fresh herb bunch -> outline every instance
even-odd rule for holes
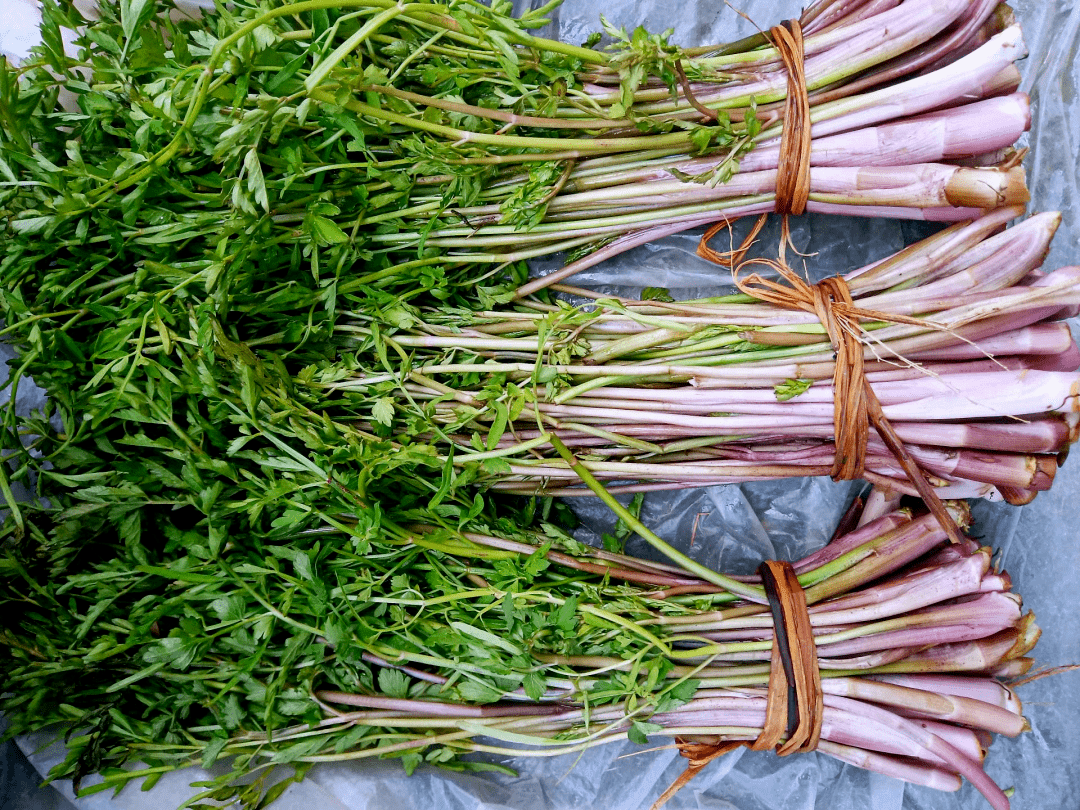
[[[340,357],[315,358],[295,377],[297,386],[320,398],[319,410],[406,442],[433,441],[448,465],[483,463],[484,482],[502,491],[567,496],[596,494],[596,481],[581,487],[581,468],[621,493],[832,473],[836,450],[833,383],[836,349],[815,312],[785,308],[744,293],[682,302],[653,290],[651,300],[637,301],[566,287],[580,297],[581,305],[526,298],[494,310],[414,309],[411,326],[377,332],[367,321],[344,318],[337,329],[368,357],[372,345],[387,344],[404,361],[378,362],[350,371]],[[1040,269],[1061,216],[1043,213],[1002,231],[1017,209],[1002,209],[970,223],[956,224],[891,256],[845,274],[855,306],[869,313],[860,336],[865,372],[896,434],[945,497],[984,497],[1026,504],[1053,484],[1059,459],[1077,438],[1080,354],[1066,321],[1080,303],[1080,274],[1074,266],[1047,272]],[[868,440],[864,477],[895,491],[918,494],[883,438],[872,432]]]
[[[233,520],[211,515],[217,499],[264,477],[261,460],[282,457],[276,441],[322,456],[345,486],[378,503],[380,482],[396,467],[420,472],[414,488],[439,504],[499,459],[481,459],[461,473],[449,468],[425,439],[399,446],[385,441],[395,385],[389,382],[368,407],[377,427],[367,432],[355,424],[369,412],[329,417],[307,380],[408,364],[384,333],[414,323],[414,302],[439,302],[450,312],[492,306],[524,278],[520,264],[485,282],[436,250],[378,248],[374,238],[397,227],[388,220],[365,227],[427,175],[409,143],[448,148],[445,139],[405,132],[391,111],[403,99],[379,95],[379,114],[351,115],[340,103],[368,69],[438,88],[449,82],[480,109],[509,94],[519,113],[551,103],[550,91],[583,70],[600,83],[623,71],[649,104],[655,95],[641,69],[679,56],[653,37],[633,35],[607,53],[534,38],[526,30],[542,22],[542,10],[512,22],[503,7],[464,3],[451,7],[309,0],[301,4],[238,5],[191,17],[154,2],[106,4],[98,21],[86,22],[71,5],[43,4],[42,45],[22,68],[0,65],[0,202],[8,227],[0,261],[2,335],[21,352],[9,378],[11,404],[4,416],[4,443],[19,459],[0,479],[17,532],[27,529],[10,483],[26,484],[57,509],[69,509],[68,495],[84,501],[111,495],[190,506],[214,553],[237,528]],[[25,420],[14,409],[23,380],[34,379],[51,398],[41,418]],[[931,25],[982,28],[985,9],[949,5]],[[57,521],[56,531],[78,544],[99,519],[75,510]],[[461,114],[430,105],[407,125],[440,126]],[[369,335],[358,347],[335,325],[346,315]],[[119,452],[143,446],[146,464],[119,468]],[[537,145],[500,140],[491,147],[519,157]],[[332,356],[341,362],[328,373],[313,367],[312,359]],[[64,29],[76,30],[76,55],[65,53]],[[776,61],[770,48],[752,51],[751,63]],[[143,513],[133,505],[124,528],[129,533]],[[259,473],[236,466],[247,452]],[[696,127],[691,121],[674,134],[690,139]],[[468,163],[466,171],[493,172],[487,163]],[[911,18],[912,37],[932,36]],[[480,186],[449,196],[458,203]],[[144,448],[183,463],[166,464]],[[476,127],[497,127],[486,117]]]
[[[520,260],[565,249],[588,249],[627,232],[639,239],[653,227],[686,227],[749,203],[770,205],[786,86],[775,49],[755,39],[731,47],[677,49],[663,36],[609,29],[613,41],[604,51],[541,39],[527,32],[544,24],[548,6],[512,19],[506,3],[394,4],[386,0],[231,5],[191,17],[158,0],[104,5],[100,20],[85,21],[71,5],[43,4],[42,45],[28,64],[0,71],[4,210],[14,232],[37,245],[21,261],[48,254],[60,288],[117,294],[139,278],[133,267],[203,287],[223,306],[259,324],[263,306],[288,306],[309,325],[292,327],[297,336],[311,336],[340,309],[391,291],[408,299],[466,297],[487,306],[524,278]],[[1011,62],[1024,52],[1019,29],[990,2],[919,2],[864,18],[841,3],[819,2],[807,11],[808,70],[821,102],[814,129],[847,143],[820,142],[830,155],[816,171],[814,203],[878,215],[893,205],[897,216],[959,218],[1026,197],[1021,172],[963,168],[957,161],[1010,146],[1029,123],[1025,102],[1008,101],[1019,77]],[[896,167],[892,149],[869,145],[887,131],[868,125],[971,99],[984,99],[911,124],[929,136],[916,164]],[[962,58],[956,56],[991,33],[995,41]],[[698,84],[674,94],[679,70]],[[940,68],[928,76],[894,83],[927,65]],[[75,56],[65,53],[64,29],[74,30]],[[741,158],[757,155],[751,172],[737,172]],[[712,109],[718,118],[705,117],[689,98]]]
[[[398,757],[409,772],[423,762],[459,770],[504,770],[498,763],[465,754],[564,753],[625,738],[644,743],[648,734],[695,735],[695,741],[753,739],[762,722],[762,690],[769,677],[771,615],[755,577],[697,576],[677,568],[590,549],[548,523],[540,532],[517,529],[513,520],[427,509],[398,512],[395,518],[430,521],[399,526],[388,517],[349,508],[350,497],[299,469],[291,477],[305,492],[261,534],[239,533],[216,555],[199,532],[158,524],[163,535],[99,536],[58,571],[45,543],[7,541],[2,569],[4,675],[21,688],[2,700],[14,734],[55,726],[67,730],[68,755],[49,776],[76,780],[98,773],[87,793],[116,788],[190,765],[229,764],[193,798],[263,808],[289,784],[270,777],[277,766],[294,766],[299,779],[312,763]],[[795,565],[807,593],[827,684],[823,752],[910,781],[953,791],[965,775],[1000,809],[1009,803],[981,769],[985,731],[1015,735],[1026,728],[1016,697],[992,678],[1025,673],[1039,630],[1010,591],[1009,577],[990,567],[991,552],[972,541],[951,548],[933,518],[895,511],[840,539]],[[626,526],[656,540],[626,511]],[[936,718],[917,727],[904,714]]]
[[[330,413],[309,381],[408,365],[386,332],[413,325],[418,303],[464,311],[508,301],[525,277],[520,255],[449,257],[431,229],[472,219],[463,208],[497,185],[501,218],[539,228],[552,192],[567,178],[564,129],[511,131],[479,110],[503,107],[544,115],[595,81],[643,104],[671,94],[667,77],[683,54],[692,80],[705,80],[696,56],[636,33],[607,53],[534,38],[544,10],[511,21],[503,4],[401,5],[375,0],[311,0],[290,4],[235,4],[195,17],[158,2],[104,4],[99,21],[86,22],[71,4],[43,3],[42,45],[23,67],[0,64],[0,210],[7,226],[0,255],[1,334],[18,349],[3,426],[0,485],[8,505],[0,562],[4,674],[26,687],[2,700],[14,734],[58,723],[77,729],[59,777],[103,773],[109,786],[125,783],[122,764],[141,759],[156,773],[202,760],[255,747],[284,762],[314,757],[313,743],[263,737],[318,718],[312,687],[400,693],[402,683],[363,655],[414,649],[407,603],[416,591],[445,588],[450,623],[495,610],[499,599],[456,610],[476,575],[495,596],[537,588],[564,601],[537,615],[529,633],[570,645],[569,600],[628,600],[627,613],[643,610],[640,592],[613,590],[596,570],[568,574],[547,568],[543,538],[522,528],[542,524],[553,544],[587,558],[557,527],[560,509],[547,501],[504,502],[469,485],[505,469],[496,455],[447,465],[419,422],[409,442],[391,442],[393,381],[357,413]],[[724,176],[756,132],[755,115],[702,125],[678,98],[670,121],[652,125],[628,109],[635,136],[579,146],[589,156],[638,148],[709,151]],[[480,702],[512,681],[498,646],[450,637],[445,661],[477,677],[459,677],[452,698]],[[233,773],[211,788],[212,797],[259,806],[262,787],[236,787]],[[985,8],[951,3],[934,24],[983,27]],[[42,413],[18,413],[18,389],[32,378],[49,396]],[[466,111],[373,89],[376,81],[470,106]],[[619,635],[599,624],[596,654],[628,656]],[[461,537],[465,531],[524,544],[508,552]],[[360,346],[338,327],[344,318],[368,331]],[[390,734],[411,763],[419,743]],[[614,124],[602,110],[585,129],[607,131]],[[385,646],[364,636],[363,606]],[[65,53],[63,29],[77,30],[75,55]],[[312,361],[328,356],[340,364],[327,374]],[[776,60],[764,47],[747,61]],[[239,772],[258,767],[241,756]],[[517,180],[522,163],[538,164]]]
[[[666,75],[672,59],[701,60],[698,71],[716,70],[710,59],[775,65],[774,49],[746,42],[733,54],[683,53],[644,33],[621,37],[605,52],[534,38],[526,30],[543,22],[543,9],[512,21],[502,5],[400,6],[380,2],[311,0],[300,4],[236,5],[192,18],[155,2],[108,4],[98,21],[86,22],[71,5],[43,4],[42,46],[21,68],[0,65],[0,210],[9,222],[0,268],[3,335],[22,352],[10,380],[13,392],[27,376],[46,389],[69,449],[114,418],[161,425],[171,440],[196,453],[224,416],[207,397],[201,363],[230,363],[248,412],[254,411],[253,376],[272,367],[288,402],[294,393],[290,375],[306,380],[313,359],[347,350],[335,375],[404,362],[381,334],[415,323],[415,304],[440,305],[451,313],[505,303],[526,274],[520,261],[468,270],[474,260],[445,255],[448,245],[419,245],[439,217],[422,205],[422,225],[407,222],[408,195],[432,182],[446,186],[436,207],[444,213],[474,198],[499,166],[470,156],[475,150],[509,159],[535,156],[547,143],[565,148],[560,129],[521,125],[529,140],[501,131],[505,122],[397,97],[395,87],[464,98],[476,111],[504,106],[520,115],[567,103],[567,119],[580,123],[581,110],[566,101],[592,81],[604,86],[627,81],[646,110],[658,97],[648,71]],[[948,4],[926,20],[905,11],[909,34],[835,71],[898,55],[891,50],[931,36],[937,49],[1002,22],[983,5]],[[569,176],[535,164],[523,186],[495,182],[496,196],[508,195],[510,218],[532,224],[548,187]],[[665,114],[684,149],[701,130],[694,108],[676,98]],[[590,155],[626,149],[638,136],[590,139]],[[809,25],[841,25],[845,16],[828,3],[816,5]],[[378,433],[390,419],[392,383],[371,406]],[[479,135],[459,143],[439,129],[464,117]],[[337,325],[346,316],[371,336],[357,348]],[[746,79],[717,75],[719,89],[738,96]],[[65,53],[63,30],[76,30],[76,56]],[[19,418],[10,410],[4,424],[13,438]],[[1011,62],[980,67],[992,78]],[[872,31],[885,20],[847,22]],[[605,131],[612,121],[600,114],[591,125]],[[370,70],[385,91],[366,89]],[[454,159],[428,160],[424,150]],[[752,114],[739,125],[754,128]]]

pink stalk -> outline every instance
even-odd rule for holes
[[[553,408],[576,408],[582,411],[594,403],[620,408],[636,408],[653,411],[664,411],[676,406],[688,413],[733,412],[742,414],[795,412],[814,417],[831,417],[834,395],[831,383],[817,382],[797,397],[785,403],[778,402],[774,390],[729,390],[704,386],[685,388],[608,387],[583,392],[572,400],[573,406],[549,406]],[[909,379],[874,381],[873,388],[888,417],[897,421],[906,421],[900,414],[903,407],[935,397],[954,397],[959,392],[981,392],[987,384],[1007,389],[1004,393],[1019,400],[1016,406],[999,404],[1000,414],[1025,414],[1058,408],[1014,410],[1030,406],[1022,390],[1025,385],[1036,385],[1064,392],[1060,401],[1066,400],[1077,375],[1024,369],[999,369],[983,372],[965,372],[922,376]]]
[[[827,740],[821,740],[818,745],[818,751],[851,765],[910,783],[945,792],[954,792],[960,789],[962,781],[958,774],[926,764],[869,751],[856,747],[844,745]]]
[[[874,578],[886,575],[902,568],[941,544],[944,539],[944,532],[931,515],[923,515],[900,529],[885,534],[870,544],[867,550],[873,552],[864,557],[860,555],[860,561],[841,574],[837,574],[822,582],[806,588],[807,601],[810,605],[844,593],[871,578],[867,575],[873,572]],[[964,512],[959,514],[954,511],[954,517],[960,525],[966,525],[970,516],[963,505]]]
[[[874,587],[816,604],[810,610],[812,626],[821,626],[877,620],[885,616],[904,613],[954,598],[977,592],[989,565],[989,554],[978,554],[956,562],[905,576]]]
[[[881,517],[899,508],[901,494],[893,490],[878,486],[874,486],[868,496],[858,523],[858,528],[862,528],[873,523]],[[901,437],[902,441],[907,441],[906,437]]]
[[[983,240],[937,271],[924,277],[918,287],[873,295],[859,299],[859,305],[865,308],[911,315],[926,311],[923,299],[943,298],[983,291],[999,290],[1017,284],[1034,269],[1041,265],[1061,219],[1057,212],[1037,215],[1001,233]]]
[[[900,708],[890,707],[895,714],[913,723],[918,727],[935,735],[954,747],[967,758],[978,765],[982,766],[986,759],[987,747],[983,741],[990,734],[979,729],[971,729],[936,721],[931,718],[921,717],[918,712]]]
[[[860,704],[845,697],[825,696],[826,705],[850,710],[856,705],[866,717],[874,719],[892,728],[905,737],[924,746],[938,756],[975,786],[996,810],[1008,810],[1009,806],[1008,798],[977,764],[971,761],[955,748],[931,733],[889,712]]]
[[[875,717],[869,717],[861,710],[868,707],[860,702],[850,701],[851,710],[837,711],[830,705],[823,716],[822,738],[857,745],[861,748],[914,757],[945,765],[945,760],[916,741],[891,733],[886,725]],[[723,698],[710,698],[695,700],[672,712],[653,715],[649,720],[666,726],[740,726],[761,728],[765,720],[765,697],[753,694]],[[963,752],[978,757],[980,749],[974,733],[963,729],[955,729],[954,737],[963,748]]]
[[[894,728],[869,711],[872,707],[857,701],[851,701],[845,708],[827,702],[823,715],[822,734],[823,739],[883,753],[909,757],[938,766],[944,766],[952,770],[959,771],[954,764],[930,749],[923,741],[915,739],[910,735],[897,734]]]
[[[771,194],[769,199],[726,208],[703,214],[691,214],[672,217],[662,225],[644,228],[618,237],[610,243],[548,275],[534,279],[519,288],[516,294],[520,299],[635,247],[694,228],[711,224],[720,219],[735,219],[740,217],[773,212],[774,204]],[[889,206],[825,203],[810,201],[806,210],[813,213],[892,218],[941,222],[958,222],[976,219],[984,212],[980,209],[965,207],[918,208],[905,206]]]
[[[813,136],[818,137],[868,126],[877,123],[921,113],[938,108],[992,80],[1003,70],[1027,53],[1020,26],[1010,26],[975,51],[934,72],[873,92],[824,104],[812,112]]]
[[[892,8],[899,4],[900,0],[847,0],[843,2],[823,2],[819,1],[807,5],[800,17],[804,32],[807,35],[832,28],[850,21],[860,20],[887,9]]]
[[[1053,371],[1067,371],[1072,372],[1080,370],[1080,348],[1073,342],[1065,351],[1054,354],[1034,356],[1030,367],[1040,370]]]
[[[989,502],[1001,502],[1004,498],[1000,488],[984,482],[958,480],[949,482],[944,486],[938,487],[936,491],[940,499],[958,499],[962,500],[975,499],[983,499]],[[918,493],[903,492],[914,497],[919,497]]]
[[[805,448],[777,451],[721,445],[711,452],[706,449],[664,458],[659,464],[642,461],[584,461],[585,466],[603,479],[677,479],[681,476],[713,480],[734,478],[757,479],[767,474],[813,475],[833,464],[834,452],[832,444],[816,444]],[[947,449],[912,445],[909,450],[920,466],[936,476],[1039,491],[1051,488],[1057,469],[1055,456]],[[870,439],[866,461],[868,468],[882,475],[892,475],[900,469],[878,439]],[[511,463],[513,474],[536,478],[547,477],[573,479],[568,469],[552,461],[549,465],[524,465]],[[601,455],[614,456],[614,452],[606,450]]]
[[[944,33],[900,58],[878,68],[855,83],[856,88],[863,84],[878,85],[918,71],[925,73],[940,69],[958,56],[970,53],[985,42],[994,34],[999,33],[1002,27],[992,16],[997,4],[994,0],[976,0],[961,16],[959,20]]]
[[[874,675],[874,679],[884,683],[969,699],[997,706],[1019,716],[1022,711],[1022,706],[1014,691],[994,678],[985,678],[955,675]]]
[[[872,292],[883,291],[912,279],[926,278],[933,279],[933,275],[927,276],[928,272],[949,260],[963,255],[1011,221],[1024,213],[1023,207],[1014,206],[999,209],[985,214],[969,222],[954,225],[893,255],[872,263],[845,275],[856,299]]]
[[[906,443],[942,448],[978,448],[983,450],[1033,454],[1058,453],[1076,439],[1077,426],[1065,418],[1052,415],[1012,424],[978,423],[960,424],[925,422],[895,422],[893,426],[900,438]],[[614,434],[661,443],[675,441],[699,434],[674,426],[642,424],[602,424],[601,429]],[[796,439],[830,439],[834,432],[831,424],[780,426],[773,425],[767,432],[754,434],[755,445]],[[572,428],[552,430],[571,448],[605,448],[610,443],[608,439],[574,432]],[[523,441],[540,438],[540,431],[517,431],[516,437],[503,437],[498,444],[500,449],[508,449]],[[715,436],[718,441],[731,436],[749,438],[743,430],[722,428],[705,434]],[[466,440],[461,440],[460,447],[467,452],[471,450]]]
[[[834,540],[821,549],[794,563],[793,566],[798,574],[806,573],[827,564],[852,551],[871,539],[895,532],[904,526],[908,525],[913,521],[910,512],[894,511]]]
[[[497,705],[473,706],[435,701],[380,697],[330,691],[324,691],[317,694],[318,699],[328,702],[353,706],[403,712],[417,713],[427,716],[474,718],[511,717],[536,714],[549,715],[559,714],[565,711],[564,707],[557,705],[535,705],[503,706]]]
[[[956,108],[812,140],[810,165],[839,167],[900,166],[946,161],[1010,146],[1030,127],[1030,108],[1027,96],[1021,93],[988,99]],[[616,185],[670,183],[673,169],[693,176],[705,173],[715,168],[723,158],[703,157],[682,159],[667,163],[658,161],[656,166],[591,178],[573,172],[567,186],[581,192]],[[740,173],[776,170],[779,159],[779,146],[764,146],[754,149],[740,160]],[[581,169],[586,170],[589,162],[583,161]],[[687,188],[686,183],[672,188]]]
[[[989,208],[1026,201],[1027,197],[1020,177],[999,170],[964,168],[937,163],[922,163],[879,166],[819,166],[810,169],[811,201],[830,204],[932,208],[948,206]],[[644,206],[672,206],[773,194],[776,188],[777,168],[754,171],[741,171],[724,183],[717,185],[689,183],[676,179],[662,180],[619,186],[617,199],[609,189],[562,194],[547,207],[551,213],[588,209],[593,216],[601,214],[605,205],[624,210],[630,202]],[[432,235],[440,244],[450,247],[461,246],[447,239],[458,229],[447,229]],[[566,238],[605,230],[582,225],[577,231],[571,228],[559,236]],[[486,244],[482,231],[472,239],[478,247]],[[479,212],[465,209],[466,214]]]
[[[861,678],[825,678],[822,683],[822,688],[825,693],[904,709],[917,712],[920,716],[984,729],[991,732],[1013,737],[1024,731],[1027,725],[1025,720],[1017,713],[1003,707],[972,698],[938,693],[926,690]]]
[[[1014,629],[1008,629],[988,638],[965,642],[950,642],[936,645],[879,667],[880,674],[905,674],[976,672],[992,673],[1012,659],[1017,650],[1026,647],[1021,631]],[[843,658],[829,659],[829,669],[843,669]]]
[[[972,344],[956,342],[949,346],[918,351],[914,360],[936,362],[962,360],[1007,354],[1021,355],[1025,354],[1042,355],[1056,358],[1064,353],[1071,353],[1075,345],[1067,326],[1060,323],[1038,323],[1031,325],[1018,323],[1012,328],[1005,322],[1014,320],[1005,315],[1001,321],[992,324],[990,329],[982,330],[995,332],[985,337],[963,335],[976,342]],[[996,327],[1000,324],[1011,331],[998,332]],[[1023,320],[1035,320],[1034,315]]]
[[[812,143],[811,164],[817,166],[879,166],[937,162],[1011,146],[1030,126],[1030,108],[1026,94],[1016,93],[1009,96],[989,99],[934,113],[834,135],[815,138]],[[779,154],[779,147],[763,146],[749,153],[739,164],[742,171],[755,171],[775,167]],[[695,169],[687,168],[685,172],[692,173]],[[992,118],[992,126],[984,126]]]
[[[907,661],[914,660],[918,651],[914,648],[896,648],[896,649],[880,651],[859,656],[835,658],[819,655],[819,666],[824,676],[830,676],[839,673],[852,673],[867,672],[871,670],[891,672],[896,671],[896,667],[903,667]]]

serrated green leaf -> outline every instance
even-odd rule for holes
[[[397,698],[405,698],[408,696],[409,684],[409,678],[403,673],[398,670],[390,668],[383,668],[379,670],[378,683],[380,691],[390,697]]]
[[[812,386],[814,381],[810,379],[788,379],[774,387],[776,399],[781,402],[785,402],[797,397],[804,393]]]
[[[373,406],[372,411],[372,415],[375,420],[380,423],[387,426],[391,426],[393,422],[395,409],[393,397],[382,397],[377,400]]]
[[[627,734],[629,740],[635,743],[643,745],[648,743],[647,733],[661,731],[663,726],[653,723],[643,722],[638,720],[634,720]]]

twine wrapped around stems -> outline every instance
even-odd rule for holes
[[[743,264],[766,263],[779,274],[782,281],[769,280],[755,273],[745,278],[735,277],[736,286],[746,294],[781,307],[814,313],[827,331],[835,352],[834,385],[834,439],[836,450],[831,474],[834,480],[853,480],[863,477],[869,427],[873,426],[944,530],[953,542],[961,542],[960,531],[921,469],[904,446],[884,414],[880,403],[865,375],[860,320],[874,320],[901,323],[916,323],[915,319],[855,307],[846,281],[839,277],[828,278],[816,284],[809,284],[788,266],[782,261],[752,260]]]
[[[810,193],[811,130],[809,93],[806,82],[802,26],[798,20],[790,20],[770,29],[768,36],[781,57],[787,72],[787,89],[776,184],[775,212],[784,216],[804,214]],[[740,265],[767,220],[767,214],[762,214],[739,247],[726,252],[718,252],[709,247],[709,242],[722,230],[730,230],[731,221],[723,220],[710,227],[699,242],[698,255],[722,266],[733,267]]]
[[[685,771],[654,803],[652,810],[659,808],[712,761],[741,746],[760,751],[774,749],[781,756],[812,751],[817,747],[822,727],[823,697],[818,659],[805,594],[792,564],[781,561],[767,561],[758,568],[767,595],[773,619],[774,634],[770,662],[765,721],[758,737],[752,741],[725,741],[717,744],[678,740],[678,750],[689,762]]]
[[[863,477],[869,427],[873,426],[952,541],[961,542],[960,531],[925,476],[894,432],[864,374],[860,319],[915,323],[911,320],[855,308],[847,283],[841,278],[828,278],[812,286],[792,271],[786,262],[786,249],[790,236],[788,215],[804,213],[809,196],[811,141],[810,104],[806,82],[802,27],[796,19],[771,28],[768,35],[787,69],[788,87],[777,177],[775,212],[784,216],[779,261],[745,260],[746,254],[768,217],[762,214],[740,246],[722,254],[707,244],[721,230],[731,228],[731,221],[718,222],[703,235],[697,254],[713,262],[733,269],[750,264],[767,264],[778,272],[784,283],[772,281],[755,274],[743,280],[736,271],[735,284],[744,293],[788,309],[798,309],[815,314],[826,329],[836,353],[834,376],[834,431],[836,450],[832,473],[833,480],[851,480]]]
[[[777,271],[782,281],[768,280],[757,274],[741,279],[735,271],[735,284],[742,292],[775,305],[814,313],[827,331],[836,354],[834,374],[834,433],[836,449],[831,474],[834,480],[851,480],[863,477],[869,427],[873,425],[953,543],[963,540],[958,526],[883,414],[882,407],[865,376],[860,320],[910,321],[856,307],[845,279],[833,277],[811,285],[786,265],[785,251],[790,235],[787,215],[804,213],[809,196],[811,137],[809,94],[806,87],[802,28],[798,21],[792,20],[771,29],[769,35],[788,72],[788,87],[776,190],[775,212],[784,216],[779,261],[746,260],[746,253],[768,219],[762,214],[740,246],[722,254],[709,247],[709,241],[724,228],[730,231],[731,221],[718,222],[703,235],[697,253],[712,262],[732,268],[763,262]],[[772,560],[759,567],[773,616],[774,631],[765,721],[761,733],[754,741],[726,741],[717,744],[680,740],[677,747],[690,764],[653,806],[659,808],[710,762],[743,745],[754,750],[776,749],[780,756],[815,750],[820,737],[823,698],[816,650],[805,596],[792,565]]]

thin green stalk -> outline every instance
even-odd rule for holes
[[[555,434],[550,436],[552,444],[560,455],[588,488],[598,497],[633,531],[643,538],[651,545],[685,570],[708,582],[755,603],[767,603],[764,589],[742,583],[719,574],[693,560],[667,543],[641,523],[637,518],[610,494],[588,469],[584,467]]]

